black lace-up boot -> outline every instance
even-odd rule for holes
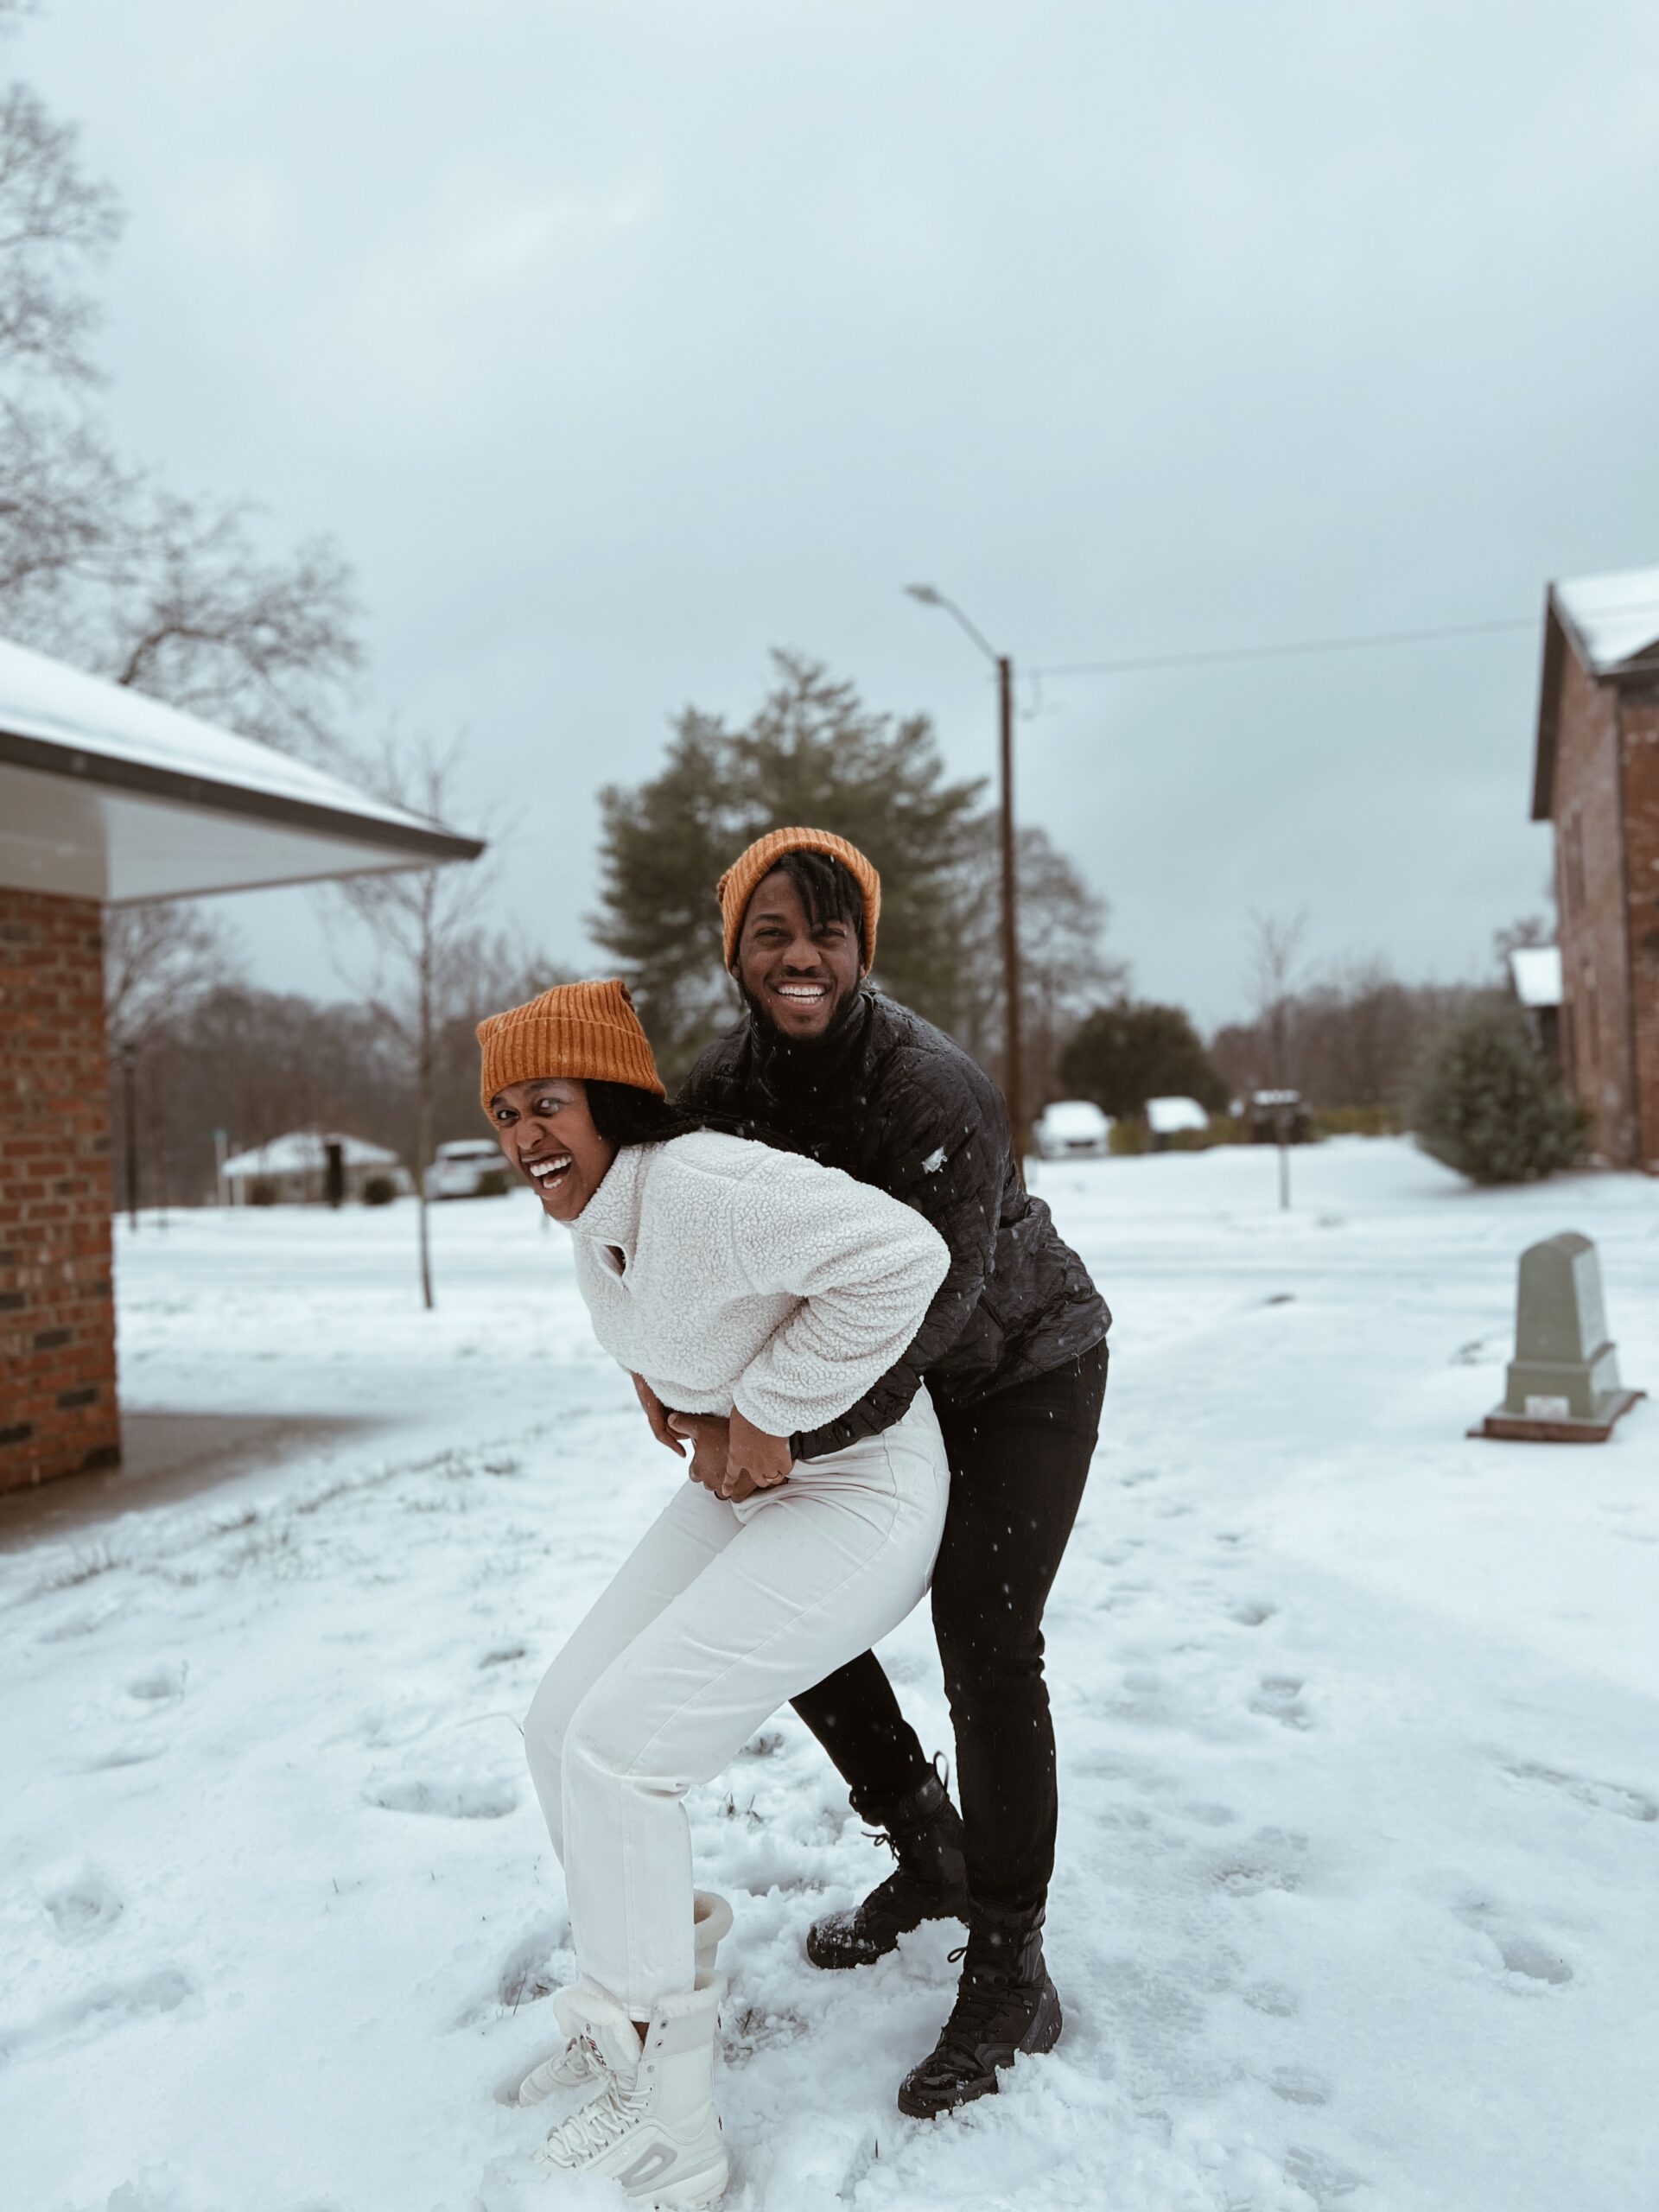
[[[855,1808],[880,1832],[874,1840],[888,1844],[899,1862],[896,1870],[854,1910],[822,1917],[810,1929],[805,1947],[810,1961],[823,1969],[849,1968],[870,1964],[896,1948],[899,1936],[930,1919],[967,1916],[968,1901],[962,1820],[939,1774],[931,1772],[915,1789],[900,1799],[879,1806],[854,1798]]]
[[[1020,1913],[976,1907],[971,1913],[963,1966],[956,2003],[932,2054],[907,2075],[897,2095],[899,2111],[912,2117],[931,2117],[998,2090],[997,2070],[1012,2065],[1018,2053],[1041,2054],[1052,2049],[1062,2031],[1063,2016],[1058,1994],[1045,1965],[1041,1933],[1044,1916],[1041,1907]]]

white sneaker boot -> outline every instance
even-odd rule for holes
[[[601,2079],[604,2069],[590,2041],[578,2029],[561,2048],[531,2069],[518,2086],[515,2101],[522,2107],[534,2106],[556,2093]],[[695,1975],[699,1984],[716,1971],[718,1946],[733,1926],[732,1907],[721,1896],[698,1891],[694,1893]]]
[[[637,2202],[664,2209],[712,2205],[725,2190],[730,2169],[713,2096],[713,2068],[724,1980],[715,1974],[687,1992],[658,1999],[646,2024],[643,2044],[626,2008],[594,1984],[584,1981],[555,1999],[563,2024],[577,2025],[604,2067],[605,2086],[582,2109],[550,2132],[537,2161],[557,2171],[613,2178]]]

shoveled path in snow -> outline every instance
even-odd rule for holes
[[[891,2092],[949,2004],[950,1929],[926,1929],[868,1974],[817,1976],[799,1953],[804,1923],[880,1871],[816,1747],[785,1714],[692,1807],[700,1875],[736,1903],[723,2099],[740,2212],[1110,2206],[1129,2212],[1541,2212],[1651,2204],[1659,1851],[1659,1414],[1641,1407],[1602,1451],[1490,1446],[1462,1432],[1499,1395],[1520,1245],[1568,1224],[1597,1236],[1629,1380],[1659,1381],[1659,1185],[1592,1176],[1522,1192],[1465,1192],[1403,1145],[1341,1143],[1297,1157],[1296,1210],[1276,1213],[1270,1159],[1243,1152],[1043,1170],[1042,1187],[1118,1311],[1106,1434],[1049,1623],[1065,1802],[1050,1948],[1069,2012],[1064,2043],[986,2105],[931,2128],[899,2119]],[[543,1662],[677,1473],[588,1337],[563,1243],[517,1198],[439,1212],[440,1312],[422,1317],[409,1297],[406,1213],[207,1217],[142,1231],[120,1253],[124,1371],[130,1405],[317,1422],[317,1444],[198,1495],[0,1549],[3,1770],[21,1778],[0,1814],[0,2124],[10,2202],[33,2212],[508,2212],[614,2202],[607,2190],[543,2184],[526,2164],[537,2129],[495,2093],[550,2041],[547,1993],[571,1972],[563,1895],[523,1770],[516,1724]],[[886,1652],[929,1742],[950,1740],[925,1621],[912,1620]]]

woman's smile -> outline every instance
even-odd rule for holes
[[[521,1160],[520,1165],[525,1173],[544,1194],[560,1184],[566,1179],[574,1163],[572,1154],[567,1151],[531,1160]]]

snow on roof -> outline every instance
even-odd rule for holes
[[[18,644],[0,639],[0,883],[111,901],[172,896],[475,858],[482,843],[383,799],[326,771]]]
[[[246,1178],[322,1172],[327,1166],[327,1146],[339,1144],[344,1166],[396,1166],[398,1155],[384,1147],[344,1134],[296,1131],[274,1139],[263,1147],[227,1158],[223,1172],[229,1178]]]
[[[1208,1127],[1209,1116],[1205,1108],[1197,1101],[1188,1096],[1168,1096],[1148,1099],[1146,1109],[1148,1127],[1154,1135],[1173,1135],[1182,1131],[1204,1129]]]
[[[1510,953],[1510,964],[1516,994],[1523,1006],[1540,1007],[1560,1007],[1563,998],[1561,953],[1558,945],[1517,948]]]
[[[1611,672],[1659,642],[1659,566],[1555,582],[1551,588],[1553,600],[1587,668],[1598,676]]]

